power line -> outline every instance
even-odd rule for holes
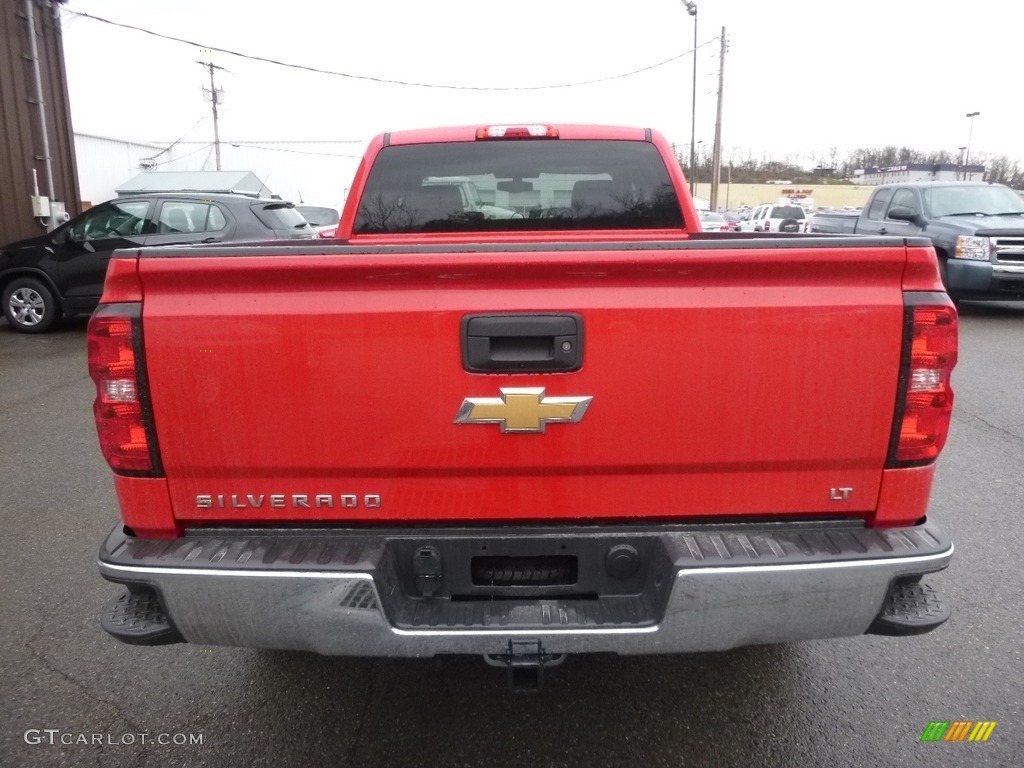
[[[209,116],[207,115],[203,115],[181,136],[159,152],[142,160],[153,160],[167,152],[179,143],[193,130]]]
[[[204,145],[182,157],[172,158],[159,163],[155,163],[152,167],[157,167],[166,164],[175,162],[192,156],[206,149],[213,147],[213,142]]]
[[[348,158],[361,159],[363,155],[357,155],[333,153],[307,151],[277,147],[260,146],[259,144],[242,142],[228,142],[234,147],[244,147],[269,151],[283,152],[307,155]]]
[[[237,139],[233,141],[225,140],[225,143],[240,144],[270,145],[277,144],[297,145],[300,144],[317,144],[321,145],[332,144],[365,144],[368,139],[350,140],[326,139],[308,139],[286,140],[249,140]]]
[[[668,64],[691,55],[695,55],[696,51],[718,41],[716,37],[679,54],[656,63],[623,73],[589,80],[566,83],[531,86],[509,86],[503,87],[475,86],[427,83],[340,72],[243,53],[152,31],[144,28],[100,17],[87,13],[65,9],[67,13],[114,26],[139,32],[159,38],[241,58],[319,74],[372,82],[413,87],[471,91],[533,91],[576,87],[601,83],[633,76]]]
[[[200,165],[200,170],[204,170],[208,163],[213,152],[213,144],[210,144],[208,153],[201,166]]]

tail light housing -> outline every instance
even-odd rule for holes
[[[887,466],[891,468],[923,465],[934,461],[942,450],[948,435],[954,396],[951,386],[951,375],[957,361],[958,347],[958,319],[956,311],[946,294],[920,293],[905,293],[903,346],[895,416]]]
[[[142,349],[140,303],[101,305],[90,319],[87,335],[89,373],[96,386],[94,412],[101,450],[111,469],[121,474],[152,477],[162,475],[158,454]]]
[[[763,231],[766,232],[770,231],[770,219],[765,219],[763,226]]]

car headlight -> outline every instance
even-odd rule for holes
[[[992,250],[991,239],[987,237],[969,236],[958,236],[956,241],[955,254],[956,258],[984,261],[990,261]]]

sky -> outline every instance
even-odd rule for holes
[[[210,106],[201,96],[209,77],[196,60],[211,61],[227,70],[217,77],[226,94],[219,121],[222,141],[348,141],[334,150],[357,158],[374,134],[406,128],[516,122],[573,122],[644,126],[658,129],[688,155],[691,133],[694,21],[681,0],[414,0],[259,3],[236,0],[68,0],[61,17],[74,130],[114,137],[170,143],[176,139],[212,141]],[[891,145],[956,152],[970,141],[972,158],[988,154],[1024,159],[1023,109],[1017,94],[1021,68],[1018,24],[1024,13],[1004,0],[889,0],[835,1],[699,0],[697,20],[696,142],[713,144],[721,27],[726,27],[722,136],[724,162],[749,157],[787,160],[809,167],[858,148]],[[104,24],[70,12],[86,13],[209,46],[377,80],[332,76],[255,61]],[[572,87],[539,88],[595,80],[600,82]],[[432,86],[390,84],[382,79]]]

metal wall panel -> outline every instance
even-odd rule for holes
[[[142,172],[140,165],[142,159],[154,156],[165,147],[155,144],[129,141],[87,134],[76,133],[74,137],[80,180],[81,200],[90,205],[96,205],[115,196],[115,188]]]

